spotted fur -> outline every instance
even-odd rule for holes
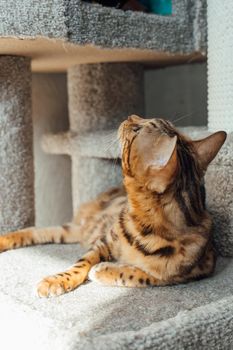
[[[124,179],[124,187],[112,189],[99,195],[96,199],[82,206],[72,222],[59,227],[37,229],[33,227],[10,233],[0,238],[0,251],[36,244],[51,243],[81,243],[88,249],[87,253],[66,271],[43,279],[38,286],[38,294],[42,297],[58,295],[72,290],[88,279],[111,286],[142,287],[183,283],[208,276],[214,271],[215,257],[212,245],[211,228],[211,219],[206,209],[203,176],[208,165],[216,155],[226,138],[225,132],[218,132],[203,140],[193,141],[178,132],[170,122],[160,119],[143,119],[137,116],[131,116],[119,127],[119,137],[122,149],[122,167]]]

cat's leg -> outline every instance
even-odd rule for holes
[[[114,286],[137,287],[143,287],[164,285],[167,284],[163,281],[158,279],[147,273],[139,268],[129,265],[117,263],[106,262],[102,262],[92,267],[89,273],[88,278],[92,281],[94,281],[104,285]]]
[[[38,285],[37,291],[39,296],[42,297],[56,296],[70,291],[76,288],[86,280],[91,267],[104,260],[108,260],[112,257],[108,247],[106,243],[101,240],[96,242],[95,246],[90,250],[70,268],[63,272],[43,279]]]
[[[216,256],[215,252],[211,249],[208,249],[205,254],[195,267],[187,274],[183,276],[180,277],[181,281],[181,282],[185,282],[197,280],[208,277],[212,275],[215,269],[216,261]]]
[[[171,284],[186,283],[198,279],[204,278],[212,274],[214,269],[215,261],[214,252],[209,252],[205,259],[200,263],[196,266],[187,274],[174,276],[167,279],[160,278],[156,278],[137,267],[129,265],[117,263],[107,262],[102,262],[92,267],[89,273],[88,278],[92,281],[105,285],[114,286],[137,287],[158,286],[173,285]]]
[[[8,233],[0,237],[0,252],[12,249],[28,246],[39,244],[54,243],[74,243],[79,242],[79,226],[72,224],[66,224],[66,225],[54,227],[44,228],[39,228],[31,227],[20,230],[13,232]]]

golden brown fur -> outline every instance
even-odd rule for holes
[[[174,284],[205,277],[214,272],[215,260],[211,239],[211,219],[205,207],[205,193],[203,179],[206,168],[218,152],[225,140],[226,133],[218,132],[203,140],[192,141],[178,132],[171,123],[160,119],[143,119],[136,116],[132,116],[119,127],[119,137],[122,149],[122,167],[124,179],[124,188],[115,188],[99,195],[94,201],[84,204],[74,218],[72,223],[59,227],[43,229],[29,228],[0,237],[0,251],[34,244],[49,243],[71,243],[80,242],[89,249],[87,253],[65,272],[48,277],[41,281],[38,286],[38,295],[43,296],[50,296],[62,294],[75,288],[87,279],[110,285],[139,287]]]

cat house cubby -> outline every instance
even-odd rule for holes
[[[214,130],[219,128],[232,131],[232,72],[230,58],[232,54],[232,29],[230,24],[233,13],[233,8],[228,0],[207,1],[203,0],[173,0],[172,16],[165,16],[113,9],[76,0],[0,0],[0,213],[0,228],[2,233],[34,224],[33,166],[31,108],[31,72],[67,72],[70,130],[64,134],[46,135],[43,139],[43,149],[52,154],[69,154],[72,160],[73,210],[77,209],[81,203],[92,198],[107,187],[118,184],[121,179],[120,165],[113,159],[120,156],[119,150],[110,140],[120,122],[133,113],[143,114],[144,108],[143,93],[143,70],[148,66],[155,68],[172,64],[191,63],[205,59],[208,47],[209,114],[208,119],[209,129]],[[13,328],[18,347],[28,349],[87,349],[199,349],[216,348],[229,349],[233,347],[232,290],[232,258],[221,258],[214,277],[198,283],[173,287],[139,290],[100,287],[93,284],[86,284],[71,293],[52,300],[38,300],[30,290],[44,275],[56,272],[71,264],[82,251],[76,245],[59,246],[54,245],[7,252],[0,255],[0,263],[2,270],[0,283],[1,331],[3,339]],[[232,256],[232,205],[231,196],[233,180],[231,155],[233,142],[231,136],[207,174],[207,192],[210,204],[217,216],[215,240],[222,254]],[[187,131],[197,138],[207,134],[210,130],[197,128]],[[30,342],[27,332],[28,327],[34,339]],[[14,337],[7,336],[8,344],[14,343]],[[21,324],[25,326],[17,332]]]

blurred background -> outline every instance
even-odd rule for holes
[[[40,141],[43,134],[50,132],[55,133],[69,129],[67,102],[66,74],[33,74],[33,82],[32,87],[33,95],[33,119],[34,131],[35,175],[36,205],[36,226],[46,226],[59,224],[67,222],[72,218],[71,181],[71,162],[69,156],[55,155],[48,155],[43,152],[41,148]],[[206,63],[199,63],[197,64],[176,66],[153,70],[146,70],[144,75],[145,95],[145,117],[161,117],[175,121],[175,125],[179,126],[194,125],[206,125],[207,121],[207,78]]]

